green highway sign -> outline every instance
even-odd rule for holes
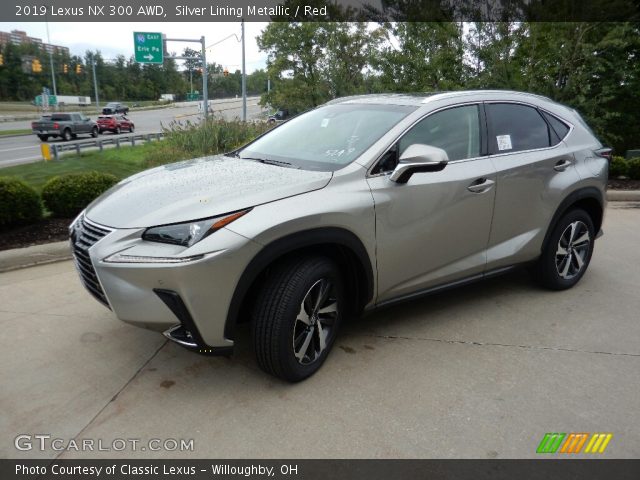
[[[48,104],[49,106],[53,106],[57,105],[57,97],[54,95],[49,95],[47,96],[48,100]],[[35,105],[38,106],[42,106],[42,95],[39,95],[35,97]]]
[[[164,55],[163,42],[162,33],[156,32],[133,32],[134,43],[135,59],[137,63],[162,64]]]

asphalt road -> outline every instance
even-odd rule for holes
[[[134,122],[137,134],[160,132],[162,125],[168,126],[172,121],[198,121],[200,117],[197,103],[192,105],[151,110],[133,111],[127,116]],[[0,137],[0,168],[13,165],[41,160],[40,146],[41,142],[35,135],[4,138]],[[213,112],[217,112],[225,118],[232,119],[241,116],[241,98],[236,101],[211,101]],[[259,97],[249,97],[247,103],[247,117],[250,119],[258,117],[262,110],[258,103]],[[30,128],[31,121],[0,123],[0,130]],[[77,141],[82,141],[91,137],[82,135]],[[61,139],[52,139],[51,142],[61,142]],[[113,134],[106,132],[104,136],[112,136]],[[126,132],[120,136],[127,136]],[[68,143],[75,143],[75,140]],[[95,116],[90,117],[95,120]]]
[[[532,458],[545,432],[608,432],[614,435],[605,453],[574,455],[579,458],[640,458],[640,323],[637,316],[640,309],[640,203],[611,203],[589,271],[576,287],[566,292],[548,292],[535,287],[524,273],[512,274],[398,306],[346,324],[326,364],[313,378],[291,386],[261,373],[252,357],[248,332],[243,331],[233,358],[200,357],[164,340],[159,334],[124,325],[83,290],[69,261],[0,274],[0,377],[3,383],[0,392],[0,456],[4,458],[160,458]],[[193,451],[148,451],[98,452],[16,451],[13,441],[18,434],[47,434],[65,440],[100,439],[106,447],[115,439],[141,439],[144,446],[149,438],[194,440]]]

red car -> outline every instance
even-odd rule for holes
[[[97,120],[97,124],[99,131],[99,133],[103,133],[105,131],[110,131],[114,133],[118,134],[124,131],[134,132],[135,127],[133,122],[123,115],[100,115]]]

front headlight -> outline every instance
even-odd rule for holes
[[[186,223],[166,225],[148,228],[142,235],[142,239],[147,241],[179,245],[187,247],[190,247],[204,238],[239,218],[251,210],[247,209],[229,214],[201,220]]]

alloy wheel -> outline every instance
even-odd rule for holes
[[[330,280],[324,277],[313,284],[304,297],[294,324],[292,341],[294,353],[298,362],[303,365],[309,365],[319,359],[328,346],[333,330],[333,326],[338,314],[338,305],[334,283]]]
[[[567,226],[560,237],[558,243],[555,256],[556,269],[559,276],[566,280],[572,279],[582,271],[585,265],[589,252],[591,240],[587,225],[581,221],[574,221]]]

